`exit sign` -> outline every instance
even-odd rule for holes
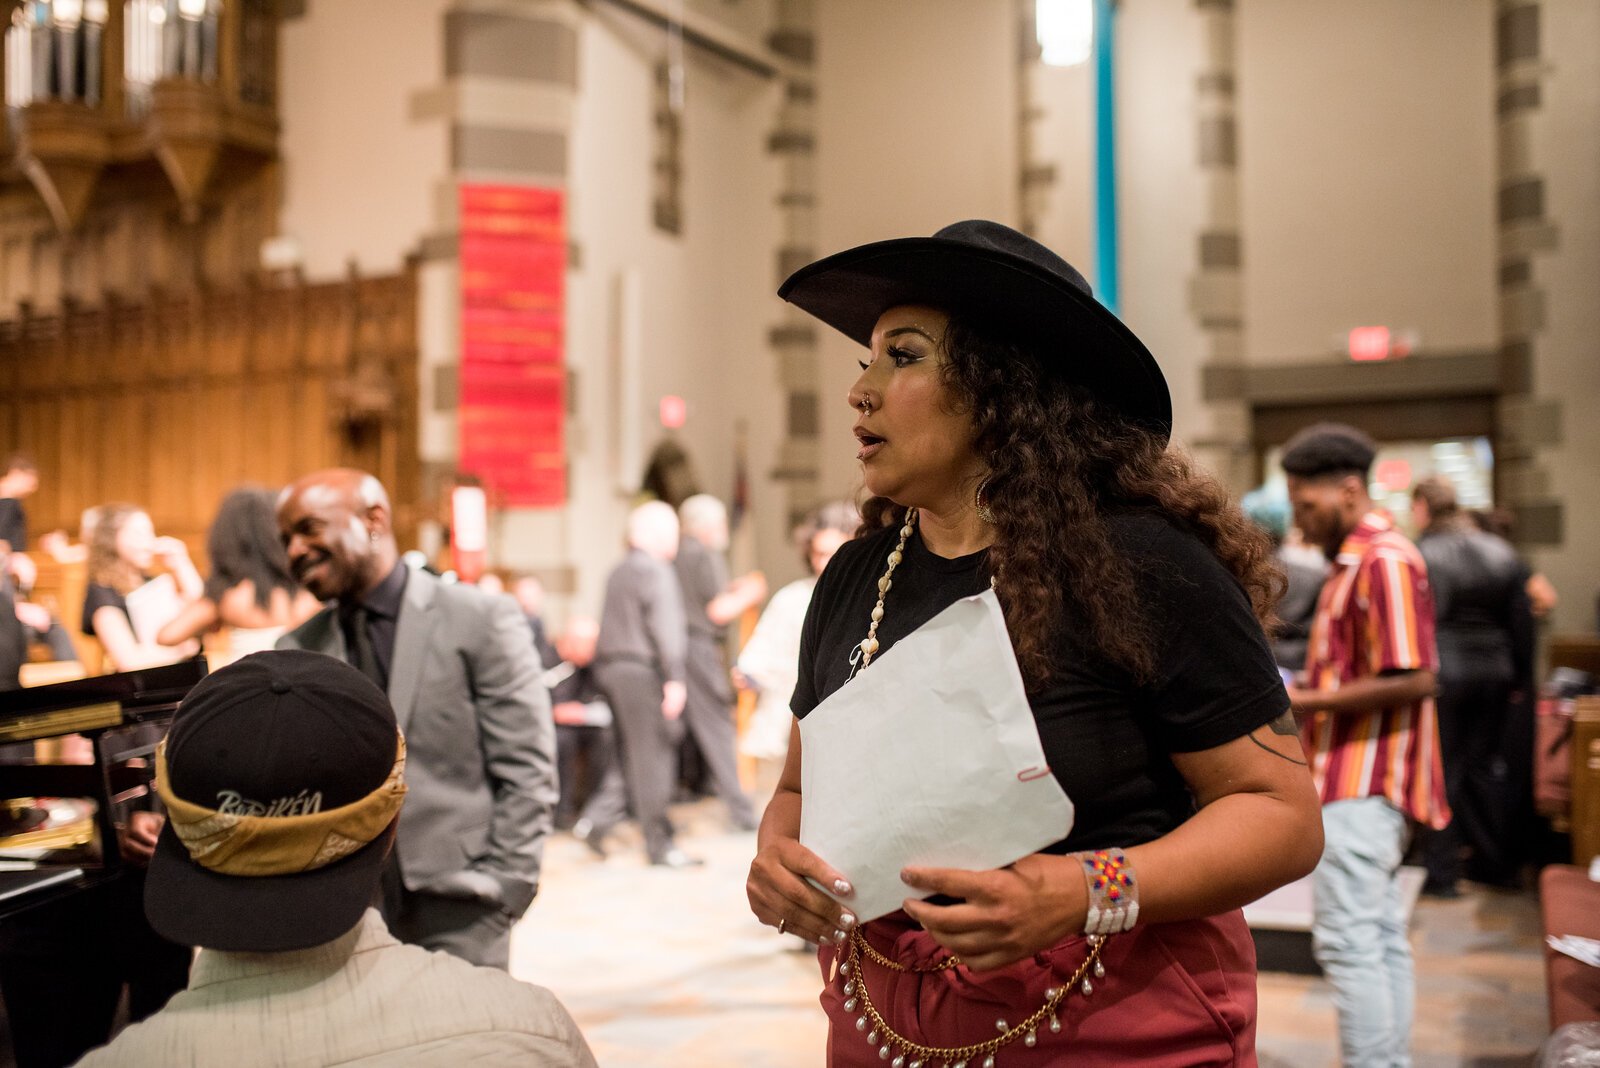
[[[1375,325],[1352,328],[1347,335],[1347,352],[1350,359],[1357,362],[1371,362],[1402,358],[1410,354],[1414,346],[1414,334],[1408,332],[1395,334],[1387,326]]]

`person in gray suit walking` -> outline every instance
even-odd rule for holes
[[[406,942],[450,953],[476,964],[508,968],[510,927],[526,910],[537,891],[544,840],[551,829],[557,790],[553,722],[539,662],[522,615],[510,597],[492,597],[468,585],[448,585],[426,572],[409,570],[399,561],[387,492],[374,476],[348,468],[310,473],[284,489],[278,503],[278,519],[294,578],[329,605],[278,642],[278,647],[323,652],[356,666],[388,695],[408,747],[410,795],[399,819],[397,845],[384,876],[382,910],[392,932]]]
[[[655,500],[636,507],[628,519],[628,553],[608,576],[593,671],[614,712],[627,800],[639,822],[651,864],[681,869],[702,863],[676,846],[667,811],[676,769],[675,748],[682,735],[681,718],[686,698],[685,676],[686,628],[683,600],[670,562],[677,552],[679,532],[677,517],[669,505]],[[588,801],[573,834],[599,853],[606,833],[625,815],[625,806],[614,790],[603,789]]]

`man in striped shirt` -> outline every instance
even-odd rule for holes
[[[1309,543],[1322,547],[1331,562],[1312,627],[1302,684],[1290,688],[1291,703],[1301,719],[1302,742],[1323,802],[1326,847],[1315,874],[1314,952],[1334,990],[1344,1066],[1408,1066],[1414,988],[1412,966],[1397,876],[1411,823],[1442,828],[1448,820],[1433,698],[1437,665],[1432,597],[1422,556],[1369,497],[1366,479],[1377,449],[1365,433],[1339,424],[1318,424],[1303,431],[1287,444],[1282,458],[1296,523]]]

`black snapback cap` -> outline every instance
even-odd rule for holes
[[[395,768],[400,734],[387,696],[360,671],[340,660],[321,653],[285,650],[253,654],[208,676],[182,701],[165,742],[166,783],[174,797],[221,814],[277,819],[325,812],[362,801],[385,784]],[[385,830],[330,863],[307,870],[261,875],[222,874],[199,863],[175,830],[170,816],[160,835],[145,885],[145,910],[154,930],[175,943],[238,951],[282,951],[307,948],[333,940],[352,928],[375,897],[392,836]]]

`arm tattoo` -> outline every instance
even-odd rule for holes
[[[1254,736],[1256,732],[1252,731],[1247,737],[1254,745],[1276,757],[1298,766],[1305,767],[1309,766],[1307,762],[1281,752],[1265,744]],[[1281,735],[1296,733],[1293,727],[1293,713],[1286,713],[1269,724],[1274,734]],[[1286,719],[1289,723],[1290,729],[1286,730],[1281,728]]]

